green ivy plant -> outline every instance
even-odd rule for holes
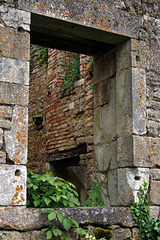
[[[101,189],[104,183],[103,181],[99,182],[99,183],[92,181],[91,184],[91,192],[89,194],[89,198],[84,202],[84,206],[105,206],[104,203],[104,202],[101,195]]]
[[[150,217],[150,209],[148,204],[149,202],[149,197],[147,191],[147,183],[144,179],[144,182],[142,186],[141,185],[139,191],[137,194],[139,201],[133,204],[131,207],[132,216],[134,221],[134,225],[139,228],[142,239],[149,240],[160,240],[160,216],[157,220],[157,221],[153,218]]]
[[[36,207],[47,208],[42,212],[48,212],[48,220],[51,221],[57,219],[61,227],[55,226],[50,226],[42,229],[41,234],[47,233],[46,234],[47,239],[51,239],[52,236],[59,237],[63,240],[72,240],[68,232],[71,228],[75,228],[75,231],[82,235],[88,235],[85,231],[80,229],[78,222],[73,219],[69,217],[65,219],[62,214],[54,208],[67,207],[71,207],[80,206],[80,203],[78,199],[78,195],[73,184],[63,179],[58,177],[54,177],[52,173],[47,172],[42,175],[38,174],[28,171],[27,180],[27,207]],[[67,234],[62,230],[62,228],[66,230]]]
[[[39,65],[46,64],[48,67],[48,48],[43,48],[45,49],[40,50],[38,54],[40,59],[37,63]]]
[[[71,56],[67,61],[66,58],[64,62],[63,62],[65,67],[64,72],[65,70],[65,75],[63,79],[62,80],[62,87],[61,85],[62,91],[62,97],[64,93],[68,93],[73,89],[74,85],[75,82],[80,79],[80,61],[79,54],[75,55],[77,56]]]

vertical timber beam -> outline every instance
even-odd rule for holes
[[[30,42],[30,36],[29,32],[30,28],[30,13],[13,8],[15,7],[10,3],[8,4],[2,1],[0,4],[0,206],[14,206],[18,205],[21,206],[26,204],[26,169],[27,155],[28,109],[29,72]]]

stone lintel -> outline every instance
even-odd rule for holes
[[[87,2],[82,0],[76,1],[73,5],[73,1],[71,0],[67,2],[63,0],[55,1],[57,0],[49,0],[46,2],[42,1],[30,0],[18,0],[18,8],[27,11],[41,15],[44,15],[49,17],[74,23],[84,26],[101,30],[111,33],[115,33],[124,36],[133,37],[137,38],[139,29],[143,23],[142,17],[121,10],[116,8],[115,5],[109,3],[104,1],[92,2],[94,1],[88,0]],[[64,13],[64,8],[65,10],[65,16]]]

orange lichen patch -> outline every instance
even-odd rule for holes
[[[0,209],[0,212],[2,212],[2,209]]]
[[[23,199],[25,198],[23,196],[19,196],[21,191],[23,190],[23,186],[21,185],[19,186],[18,184],[16,187],[14,196],[13,196],[10,204],[14,206],[14,205],[18,204],[17,205],[21,203],[21,201],[25,201]],[[20,200],[19,198],[18,200],[18,196],[22,199]]]
[[[13,183],[17,182],[17,180],[14,180]]]
[[[5,168],[6,172],[8,169],[9,168]]]
[[[6,102],[2,99],[1,98],[1,103],[5,103]]]

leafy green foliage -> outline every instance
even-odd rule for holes
[[[63,179],[58,177],[54,177],[52,173],[45,172],[47,173],[42,175],[38,174],[35,174],[29,171],[28,173],[27,182],[27,193],[28,195],[27,206],[32,207],[56,207],[54,208],[61,207],[69,207],[80,206],[79,200],[78,199],[78,195],[73,184]]]
[[[91,183],[91,189],[92,189],[90,193],[89,194],[89,199],[88,199],[84,202],[84,206],[104,206],[104,202],[101,195],[101,188],[104,183],[102,180],[100,183],[97,183],[93,181]]]
[[[64,62],[65,68],[65,75],[62,82],[62,96],[64,92],[70,92],[73,87],[74,87],[74,83],[78,80],[80,79],[80,61],[79,54],[77,54],[77,55],[73,57],[72,55],[69,59],[70,60],[66,60],[66,58]]]
[[[40,50],[38,55],[39,55],[40,60],[36,63],[39,65],[45,64],[48,65],[48,48],[43,48],[45,49]]]
[[[78,222],[70,218],[71,217],[65,218],[63,217],[62,213],[56,211],[55,208],[64,207],[69,207],[80,206],[77,193],[75,190],[75,186],[71,183],[63,179],[58,177],[54,177],[52,173],[47,172],[43,175],[35,174],[29,170],[27,178],[27,195],[28,197],[27,202],[27,206],[32,207],[40,207],[47,208],[42,213],[48,212],[48,220],[51,221],[55,219],[61,224],[61,228],[57,226],[50,226],[41,230],[41,234],[46,234],[46,239],[50,239],[54,236],[61,238],[59,239],[72,240],[68,233],[67,235],[60,229],[63,228],[68,232],[72,228],[78,228],[79,226]],[[50,207],[55,207],[53,208]]]
[[[134,221],[134,225],[138,227],[140,231],[140,236],[141,234],[142,239],[149,240],[160,240],[160,218],[158,218],[157,222],[154,218],[150,219],[150,209],[148,205],[149,201],[149,199],[147,191],[147,183],[145,180],[142,186],[141,185],[139,191],[137,194],[139,201],[139,202],[134,203],[131,207],[132,216]]]

